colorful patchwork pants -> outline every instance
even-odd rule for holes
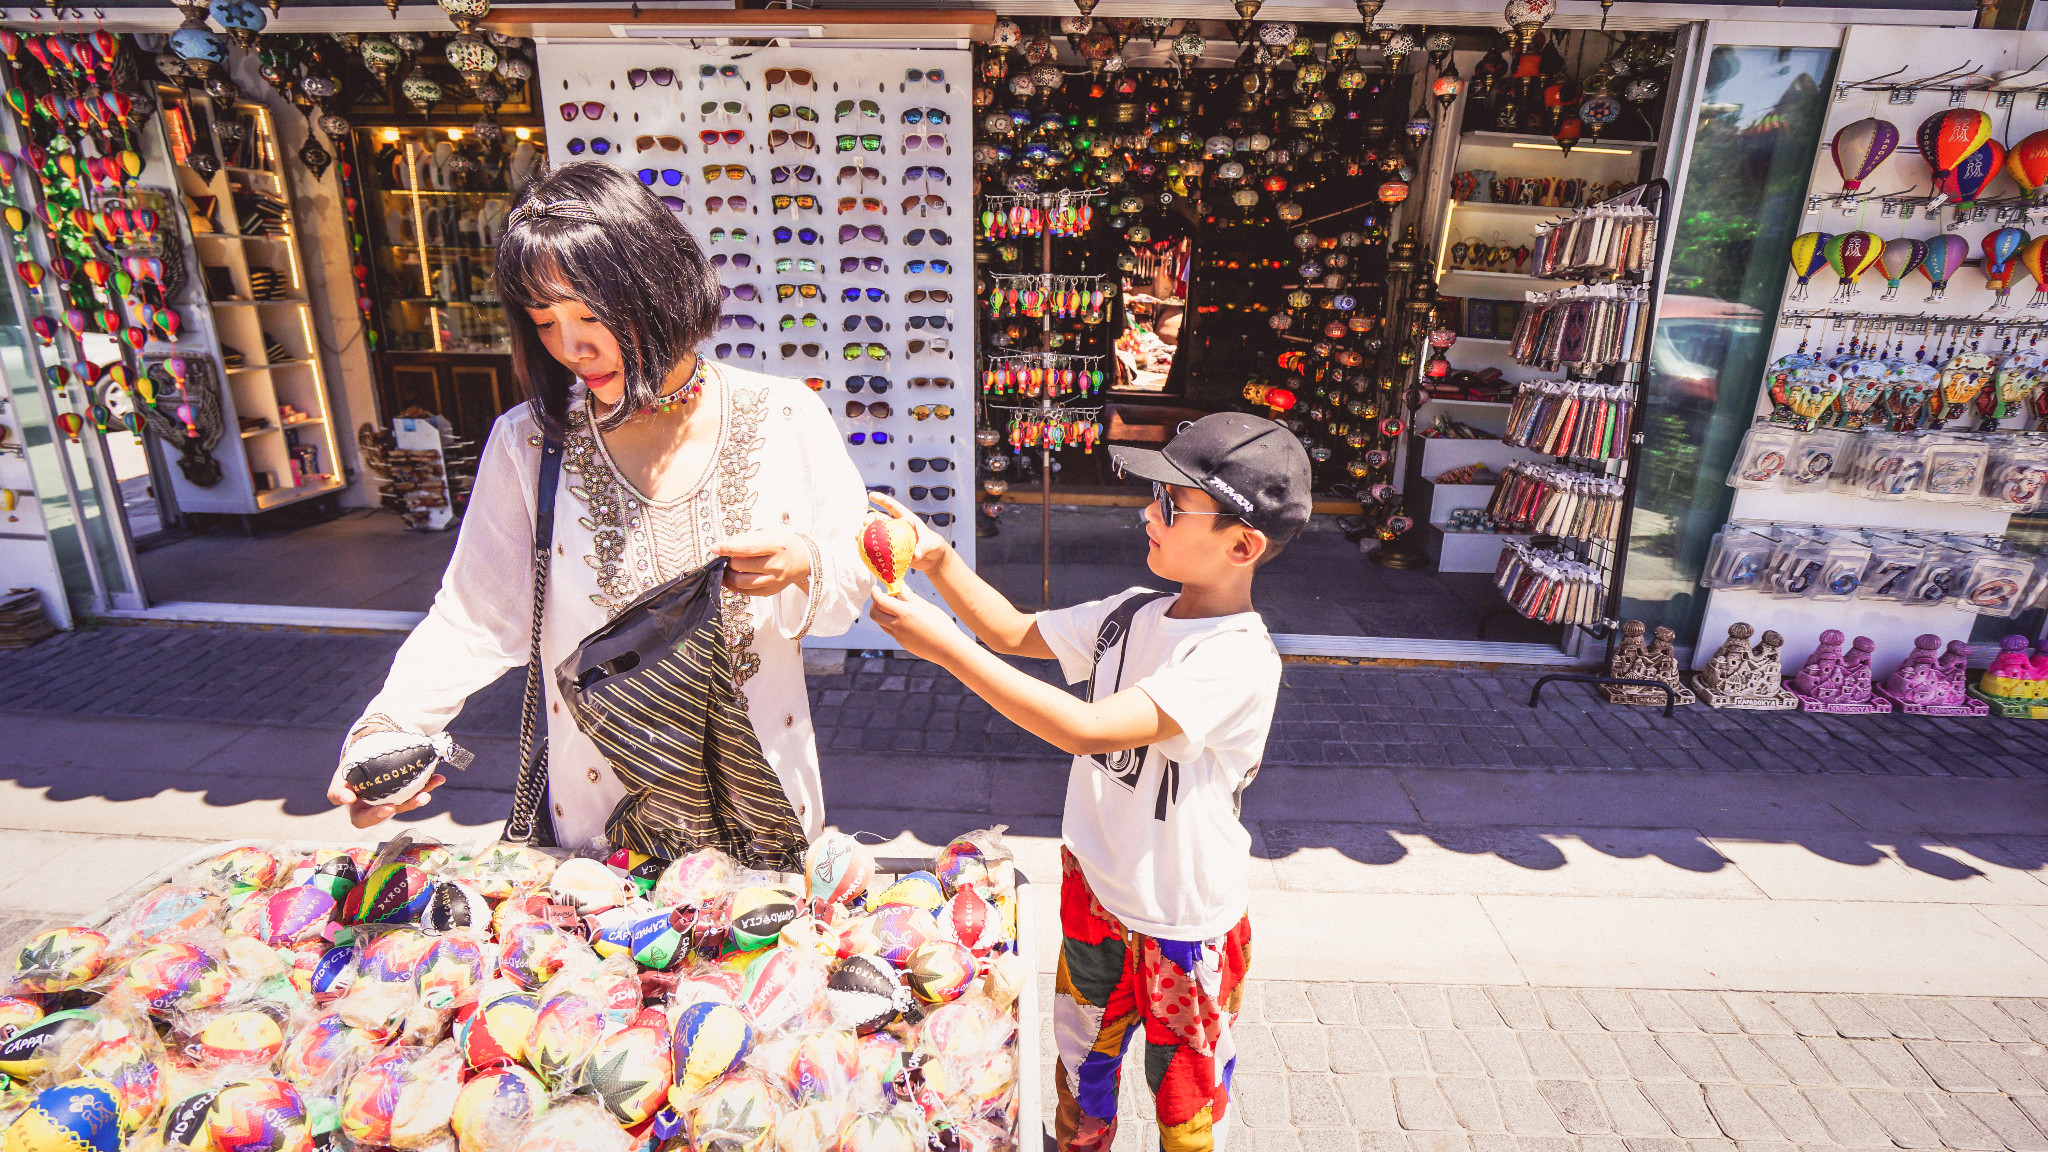
[[[1118,1093],[1123,1057],[1138,1025],[1144,1027],[1146,1080],[1155,1100],[1162,1152],[1215,1152],[1223,1147],[1235,1054],[1231,1031],[1241,1004],[1241,985],[1248,966],[1250,929],[1248,916],[1220,938],[1199,942],[1157,940],[1132,931],[1105,911],[1089,887],[1073,856],[1064,850],[1061,901],[1062,945],[1055,988],[1054,1027],[1059,1058],[1056,1130],[1061,1152],[1107,1152],[1116,1133]]]

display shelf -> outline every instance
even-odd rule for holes
[[[1460,141],[1465,147],[1479,146],[1510,147],[1520,146],[1564,154],[1563,150],[1551,136],[1502,132],[1489,130],[1475,130],[1461,134]],[[1659,146],[1654,142],[1614,139],[1587,139],[1581,138],[1568,155],[1577,155],[1583,152],[1590,155],[1601,155],[1600,148],[1624,149],[1632,153],[1651,151]]]
[[[1453,209],[1461,211],[1482,211],[1486,213],[1531,217],[1542,219],[1560,218],[1570,213],[1571,209],[1555,206],[1531,205],[1472,200],[1452,202]]]
[[[1511,542],[1526,542],[1533,538],[1525,534],[1503,534],[1483,532],[1447,532],[1441,523],[1432,523],[1439,536],[1438,571],[1453,573],[1491,573],[1497,568],[1502,547]]]

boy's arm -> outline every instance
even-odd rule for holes
[[[997,653],[1049,659],[1056,656],[1038,631],[1035,615],[1018,611],[1003,595],[971,569],[942,537],[890,496],[870,492],[870,499],[892,517],[916,526],[918,537],[912,553],[912,567],[924,573],[954,612],[973,634]]]
[[[1086,755],[1141,747],[1180,735],[1182,728],[1140,688],[1125,689],[1102,701],[1087,702],[1004,663],[996,655],[977,646],[934,606],[911,591],[899,598],[878,590],[870,606],[871,618],[910,652],[944,667],[1009,720],[1072,755]],[[1034,625],[1029,635],[1040,645],[1045,646]]]

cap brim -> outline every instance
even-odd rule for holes
[[[1112,463],[1120,474],[1155,481],[1188,487],[1203,488],[1201,481],[1189,475],[1171,463],[1160,451],[1126,446],[1110,446],[1109,451]]]

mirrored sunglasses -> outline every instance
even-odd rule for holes
[[[854,114],[857,109],[861,116],[879,118],[881,114],[880,106],[876,101],[868,99],[846,99],[838,102],[835,108],[835,121]]]
[[[836,137],[836,147],[838,152],[851,152],[858,146],[868,151],[879,151],[881,147],[881,137],[877,134],[865,134],[861,135],[845,134]]]
[[[750,235],[745,228],[734,228],[729,231],[723,227],[714,227],[708,234],[709,242],[717,243],[729,241],[740,243],[750,242]]]
[[[877,343],[862,344],[855,342],[846,344],[842,350],[842,358],[849,360],[859,359],[863,354],[871,359],[887,361],[890,357],[889,349],[884,345]]]
[[[950,419],[954,413],[954,409],[947,405],[918,405],[910,411],[914,419],[921,421],[931,418],[936,418],[941,420]],[[948,497],[942,496],[938,499],[944,499]]]
[[[840,198],[837,202],[838,213],[842,215],[857,208],[865,211],[886,213],[886,208],[878,197],[859,197],[847,196]]]
[[[810,258],[801,258],[781,257],[775,261],[775,270],[779,273],[787,273],[793,270],[804,273],[817,273],[822,271],[821,264],[817,260]]]
[[[787,331],[800,325],[808,328],[822,326],[822,321],[815,314],[807,313],[800,318],[792,314],[784,314],[779,321],[779,329]]]
[[[859,287],[849,287],[842,290],[842,301],[849,303],[856,302],[864,295],[870,302],[882,302],[888,299],[888,292],[880,287],[868,287],[864,289]]]
[[[902,122],[906,124],[914,124],[924,123],[932,125],[948,124],[950,118],[943,110],[935,107],[926,109],[913,108],[906,110],[902,115]]]
[[[706,181],[714,181],[722,178],[730,181],[753,180],[751,172],[743,165],[735,164],[710,164],[702,167],[701,171]]]
[[[770,107],[768,117],[770,121],[792,117],[800,121],[815,123],[819,120],[818,112],[808,106],[784,104],[776,104]]]
[[[799,295],[807,299],[816,299],[820,297],[821,289],[819,285],[814,283],[802,284],[777,284],[776,289],[776,298],[778,302],[786,300]]]
[[[929,272],[935,274],[947,274],[951,272],[950,262],[942,260],[933,260],[917,259],[906,262],[905,271],[911,274],[919,274]]]
[[[884,431],[876,431],[871,433],[863,432],[853,432],[848,437],[848,442],[857,445],[869,442],[876,444],[886,444],[890,442],[889,434]]]
[[[772,209],[778,212],[792,208],[799,210],[812,211],[820,210],[818,198],[811,194],[779,194],[771,198]]]

